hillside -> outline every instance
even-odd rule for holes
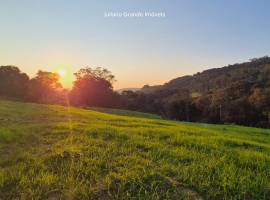
[[[18,103],[0,100],[0,200],[15,199],[174,199],[269,199],[270,193],[270,134],[269,130],[247,127],[185,123],[159,119],[154,115],[147,115],[138,113],[132,114],[131,111],[117,115],[103,112],[117,112],[114,110],[104,109],[99,112],[91,110],[27,103]]]
[[[151,86],[145,85],[142,89],[142,93],[138,94],[129,94],[128,98],[129,102],[128,108],[139,111],[152,113],[161,115],[167,118],[176,120],[220,124],[234,124],[246,126],[250,126],[264,128],[270,128],[270,57],[266,57],[250,59],[250,61],[245,63],[230,65],[226,67],[206,70],[190,76],[179,77],[170,81],[162,86]]]
[[[121,116],[125,116],[141,118],[150,119],[162,119],[162,117],[160,116],[147,113],[132,111],[128,110],[116,109],[107,108],[95,107],[88,107],[87,109],[100,112],[112,114]]]
[[[191,76],[185,76],[176,78],[171,80],[163,85],[159,86],[154,86],[146,87],[142,88],[142,91],[147,93],[163,89],[176,89],[180,88],[189,90],[196,93],[204,93],[221,89],[240,82],[251,82],[255,83],[260,82],[269,82],[270,63],[270,59],[267,55],[266,57],[252,59],[248,62],[243,63],[239,64],[238,63],[220,68],[215,68],[203,71],[204,72],[199,72]]]

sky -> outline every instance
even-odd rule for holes
[[[17,66],[23,72],[27,73],[31,79],[39,70],[55,72],[59,69],[64,68],[68,74],[60,79],[64,87],[72,87],[72,83],[75,79],[73,74],[82,68],[89,67],[93,68],[100,67],[108,69],[115,76],[117,81],[114,85],[114,89],[142,87],[146,84],[153,85],[161,85],[175,78],[187,75],[192,75],[207,69],[223,67],[232,64],[246,62],[250,59],[269,55],[270,49],[270,11],[270,0],[228,0],[224,1],[208,0],[109,0],[82,0],[78,1],[70,0],[1,0],[0,5],[0,66],[7,65]],[[150,13],[164,13],[166,17],[150,17],[144,16],[145,12]],[[124,17],[124,12],[131,13],[142,13],[144,17]],[[104,13],[121,13],[123,17],[104,17]]]

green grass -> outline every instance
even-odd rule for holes
[[[13,199],[195,199],[200,196],[206,199],[270,199],[270,130],[228,125],[213,125],[190,123],[182,123],[158,119],[153,115],[147,115],[147,119],[143,118],[144,114],[122,111],[117,111],[128,116],[121,116],[104,112],[117,112],[109,109],[100,112],[89,110],[56,106],[0,101],[0,200]]]
[[[202,96],[202,94],[200,93],[193,93],[192,92],[191,97],[196,98]]]
[[[115,109],[106,108],[94,107],[88,107],[87,109],[100,112],[112,114],[121,116],[125,116],[141,118],[154,119],[162,119],[162,117],[157,115],[146,113],[134,111],[127,110]]]

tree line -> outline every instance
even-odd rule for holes
[[[187,76],[175,79],[155,90],[144,92],[144,90],[135,92],[128,90],[120,93],[113,91],[113,84],[116,80],[114,75],[108,70],[103,68],[98,67],[94,69],[87,67],[80,70],[74,74],[76,78],[70,91],[62,88],[58,74],[39,70],[34,78],[30,79],[28,75],[20,71],[19,67],[11,66],[0,66],[0,97],[6,99],[28,102],[65,105],[69,104],[74,106],[85,107],[89,106],[96,107],[102,107],[124,109],[151,113],[160,115],[165,118],[182,121],[222,124],[233,124],[266,128],[270,128],[270,58],[266,56],[261,58],[252,59],[248,62],[240,64],[231,65],[218,69],[211,69],[191,76]],[[142,88],[150,88],[147,85]]]
[[[114,75],[106,69],[98,67],[94,69],[87,67],[80,70],[74,74],[77,79],[73,82],[73,86],[71,90],[63,89],[62,84],[59,82],[60,74],[39,70],[36,74],[36,76],[30,79],[26,73],[21,72],[19,68],[15,66],[0,66],[0,97],[3,99],[14,100],[27,102],[51,104],[57,104],[66,105],[68,98],[69,103],[75,106],[81,105],[86,106],[116,107],[115,103],[113,102],[117,93],[113,91],[113,84],[115,81]]]
[[[130,98],[133,103],[131,107],[141,111],[149,111],[155,113],[161,113],[168,118],[176,120],[220,124],[235,124],[239,125],[261,127],[266,128],[270,128],[270,58],[267,56],[259,58],[252,58],[249,62],[239,63],[221,68],[206,70],[193,75],[176,78],[161,86],[153,86],[145,85],[142,89],[142,94],[137,94],[136,98]],[[145,103],[142,105],[142,99],[145,99]],[[189,95],[188,99],[186,96],[187,90]],[[135,96],[131,94],[129,96]]]

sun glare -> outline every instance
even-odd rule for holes
[[[59,69],[58,72],[61,77],[65,76],[66,75],[66,71],[63,69]]]

